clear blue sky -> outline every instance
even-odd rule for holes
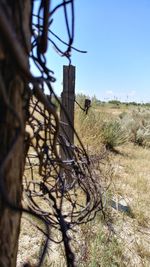
[[[117,98],[124,101],[139,101],[150,102],[150,0],[75,0],[75,37],[74,46],[80,49],[87,50],[88,54],[82,54],[72,51],[72,64],[76,66],[76,92],[86,94],[90,96],[96,95],[98,99],[105,100]],[[62,69],[63,65],[68,64],[67,60],[58,55],[50,45],[47,55],[49,66],[54,70],[57,81],[53,86],[56,92],[60,94],[62,90]],[[61,12],[59,12],[56,17],[51,29],[56,33],[66,40],[65,29]]]

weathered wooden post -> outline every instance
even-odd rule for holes
[[[30,21],[32,10],[32,5],[30,0],[23,0],[9,1],[5,0],[0,2],[0,141],[0,182],[1,186],[0,195],[0,267],[16,267],[17,254],[18,250],[18,241],[20,230],[21,211],[16,212],[8,205],[7,201],[10,200],[13,206],[21,207],[22,197],[22,178],[24,170],[25,158],[25,126],[28,114],[27,97],[28,99],[27,81],[23,76],[17,64],[18,64],[19,60],[15,60],[15,50],[20,54],[19,48],[21,47],[24,59],[23,66],[27,67],[29,63],[29,57],[31,46],[31,32]]]
[[[73,129],[74,125],[74,110],[75,90],[75,66],[70,65],[68,66],[63,66],[63,91],[61,95],[61,100],[62,106],[60,111],[61,131],[61,135],[64,141],[64,146],[60,148],[60,152],[61,158],[64,160],[73,158],[72,157],[72,150],[70,144],[74,144],[74,133]],[[65,110],[67,114],[67,116],[66,117]],[[69,122],[68,120],[69,117]],[[71,121],[71,126],[70,124]]]

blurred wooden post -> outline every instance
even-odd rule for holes
[[[68,66],[63,66],[63,91],[61,95],[61,102],[67,113],[72,126],[74,126],[74,110],[75,90],[75,66],[70,65]],[[73,129],[70,125],[63,109],[62,107],[60,111],[61,130],[61,134],[63,138],[63,139],[68,141],[68,144],[74,144],[74,133]],[[69,146],[66,150],[63,146],[63,148],[60,148],[60,154],[63,160],[67,159],[71,159],[71,155],[72,155],[71,151],[71,147],[69,150]]]

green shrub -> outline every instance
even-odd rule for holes
[[[141,146],[145,146],[149,147],[150,145],[150,125],[146,127],[144,127],[144,126],[140,128],[137,130],[135,143]]]
[[[128,133],[129,141],[130,141],[141,146],[149,146],[150,144],[150,111],[145,109],[140,108],[136,110],[132,110],[132,112],[125,114],[122,116],[120,116],[122,126]]]
[[[102,137],[103,135],[103,142],[105,145],[107,149],[114,150],[114,148],[127,142],[128,138],[127,137],[126,131],[123,128],[120,122],[121,121],[115,120],[111,120],[113,121],[108,121],[103,124],[102,133],[103,131]]]
[[[108,101],[108,103],[119,106],[121,103],[119,100],[112,100]]]

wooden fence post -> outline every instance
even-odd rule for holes
[[[73,127],[74,125],[74,110],[75,90],[75,66],[70,65],[68,66],[63,66],[63,91],[61,95],[61,102],[64,109],[62,108],[61,107],[60,114],[61,130],[61,134],[62,138],[68,142],[68,144],[74,144],[74,132],[72,127],[71,127],[66,115],[65,115],[64,108]],[[60,152],[61,158],[64,160],[73,158],[72,157],[71,148],[67,147],[67,149],[65,149],[65,146],[60,148]]]

